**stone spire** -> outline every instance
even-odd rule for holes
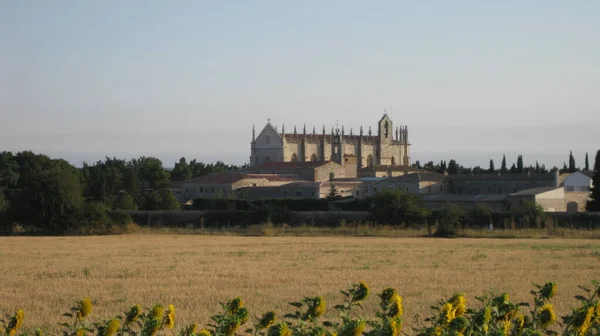
[[[398,142],[399,138],[399,128],[397,125],[396,130],[395,134],[396,132],[396,139]]]
[[[371,136],[372,134],[371,126],[369,126],[369,128],[368,135]]]
[[[254,143],[255,139],[255,125],[253,125],[252,130],[252,140]]]
[[[363,134],[363,128],[364,127],[360,126],[360,130],[359,133],[361,137]]]
[[[294,132],[293,130],[294,134],[297,134],[297,130],[295,125],[294,127]]]
[[[323,127],[322,132],[324,136],[326,133],[325,125],[323,123]]]
[[[316,129],[314,125],[313,128],[312,134],[314,134],[312,135],[316,134]]]
[[[351,126],[350,130],[350,134],[352,137],[353,133],[353,130]]]
[[[304,124],[303,127],[303,133],[305,136],[306,132],[306,124]]]
[[[342,127],[341,132],[342,136],[344,136],[344,127],[342,124]]]
[[[282,125],[282,134],[285,135],[284,126],[283,122]]]

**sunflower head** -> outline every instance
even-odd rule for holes
[[[387,316],[390,318],[398,318],[402,316],[403,314],[402,296],[395,294],[390,303],[388,306]]]
[[[384,309],[386,309],[392,302],[392,300],[397,293],[397,291],[393,288],[389,287],[389,288],[384,289],[381,294],[377,294],[380,298],[380,306]]]
[[[326,302],[323,297],[319,296],[317,297],[305,298],[304,302],[306,303],[308,307],[306,312],[303,318],[305,320],[310,320],[321,316],[325,314],[326,308]]]
[[[227,312],[231,314],[235,314],[238,310],[244,307],[244,303],[241,297],[236,297],[227,303],[226,308]]]
[[[119,319],[114,318],[107,323],[106,327],[105,336],[114,336],[117,332],[121,325]]]
[[[270,310],[270,312],[265,313],[260,319],[257,325],[257,329],[266,329],[270,328],[273,324],[275,320],[276,316],[274,312]]]
[[[370,289],[367,284],[363,281],[361,281],[357,284],[353,285],[353,287],[350,291],[351,297],[352,295],[351,302],[355,303],[359,303],[366,299],[370,293]]]
[[[539,291],[540,297],[546,300],[548,300],[554,297],[556,293],[557,287],[556,283],[552,282],[547,282]]]
[[[556,322],[556,316],[552,304],[547,303],[540,307],[537,313],[542,328],[546,328],[550,325]]]
[[[125,321],[128,322],[132,322],[137,321],[142,309],[140,305],[134,305],[136,306],[132,306],[128,312],[126,314]]]
[[[88,298],[84,298],[78,303],[77,312],[77,316],[78,320],[82,320],[84,319],[91,314],[93,307],[92,301]]]
[[[198,336],[212,336],[211,332],[206,329],[202,329],[197,335]]]
[[[158,303],[151,308],[152,317],[155,319],[162,319],[164,311],[164,307]]]
[[[267,336],[291,336],[292,333],[288,326],[286,322],[281,322],[270,327],[267,332]]]

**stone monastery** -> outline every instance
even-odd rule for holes
[[[392,120],[385,113],[378,123],[377,132],[375,136],[369,126],[368,133],[364,135],[362,125],[358,134],[353,134],[352,129],[347,135],[343,126],[327,133],[324,125],[321,133],[317,133],[314,127],[311,133],[307,133],[305,125],[301,133],[297,133],[296,126],[292,133],[286,133],[283,125],[280,132],[269,121],[256,138],[254,127],[253,130],[251,146],[250,167],[269,162],[315,162],[332,161],[342,165],[347,164],[355,164],[357,170],[368,167],[393,166],[410,166],[410,158],[408,134],[407,126],[394,127]],[[344,158],[354,158],[348,161]]]

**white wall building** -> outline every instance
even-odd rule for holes
[[[589,191],[592,186],[592,180],[593,172],[589,171],[579,171],[574,173],[573,173],[568,176],[564,179],[564,187],[565,191]]]

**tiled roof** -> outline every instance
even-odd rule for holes
[[[249,172],[263,170],[276,170],[281,169],[279,170],[300,169],[313,169],[327,164],[332,161],[307,161],[305,162],[267,162],[245,169]]]
[[[271,182],[291,181],[295,181],[298,179],[292,175],[264,174],[256,174],[234,173],[215,173],[213,174],[209,174],[198,177],[191,180],[186,183],[201,184],[231,184],[239,181],[245,179],[265,179]]]
[[[558,187],[541,187],[539,188],[534,188],[520,191],[510,194],[512,196],[532,196],[536,195],[555,190],[559,189],[563,189],[561,187],[557,188]]]
[[[480,194],[476,195],[462,194],[446,194],[441,193],[437,194],[419,194],[422,199],[427,202],[475,202],[496,201],[494,202],[502,201],[506,199],[507,195],[503,194],[497,194],[499,195],[491,194]]]
[[[432,181],[439,182],[443,181],[445,176],[441,174],[430,172],[415,172],[415,173],[399,176],[387,178],[387,179],[383,181],[396,181],[411,182],[428,181]]]
[[[422,171],[416,168],[411,166],[395,165],[379,165],[374,167],[365,167],[360,169],[360,171],[365,172],[374,171],[372,170],[379,171],[402,171],[413,172],[417,172]]]
[[[553,173],[539,174],[534,173],[530,174],[526,173],[507,173],[503,174],[497,173],[490,174],[457,174],[449,175],[445,178],[450,181],[458,181],[481,180],[506,180],[510,181],[531,180],[553,180],[554,178]]]

